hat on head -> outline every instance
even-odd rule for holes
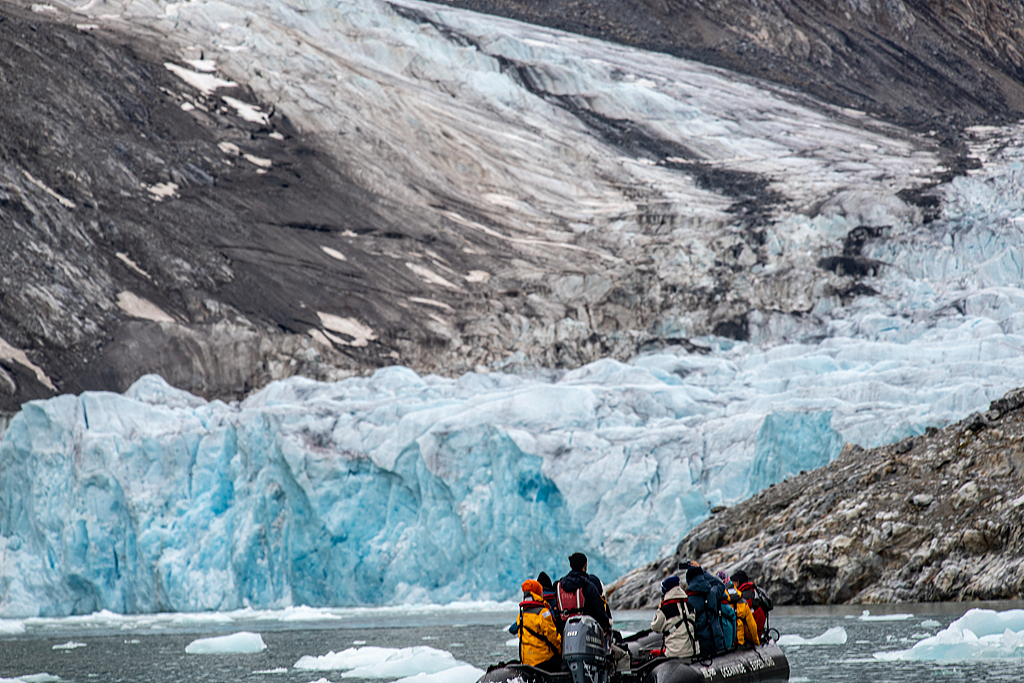
[[[539,595],[543,594],[543,589],[539,581],[532,579],[528,579],[522,583],[522,589],[524,593],[533,593]]]
[[[546,573],[546,572],[541,571],[536,580],[541,584],[542,588],[549,588],[553,586],[552,582],[550,578]]]
[[[688,583],[693,581],[697,577],[702,575],[703,571],[700,567],[691,565],[687,569],[686,574],[686,578]]]
[[[737,570],[732,574],[732,578],[733,582],[739,585],[749,582],[749,579],[746,573],[742,570]]]
[[[675,575],[672,575],[667,577],[662,581],[661,586],[661,590],[662,594],[666,593],[673,588],[680,585],[680,581],[679,577]]]

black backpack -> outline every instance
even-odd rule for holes
[[[768,593],[758,586],[755,586],[755,597],[756,605],[761,607],[766,613],[771,611],[773,608],[773,602]]]

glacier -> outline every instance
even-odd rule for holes
[[[864,280],[874,292],[848,300],[797,277],[788,296],[807,300],[806,316],[773,315],[769,299],[752,317],[749,343],[711,336],[690,338],[697,350],[670,347],[623,362],[606,359],[569,371],[535,369],[513,373],[514,362],[458,377],[422,376],[400,365],[330,384],[297,378],[271,384],[239,403],[204,400],[146,375],[122,395],[96,392],[26,403],[0,440],[0,617],[21,618],[94,613],[191,612],[508,599],[541,570],[560,576],[570,551],[587,551],[592,570],[607,581],[668,551],[716,506],[732,504],[786,477],[831,461],[846,442],[875,447],[955,421],[1024,383],[1024,129],[1018,126],[969,130],[979,168],[935,188],[942,211],[927,223],[893,193],[936,172],[941,160],[883,124],[857,127],[816,110],[704,66],[421,3],[340,3],[90,2],[79,11],[155,27],[182,46],[210,45],[222,69],[314,131],[369,131],[358,145],[388,141],[389,159],[412,178],[441,173],[450,192],[478,206],[481,197],[522,242],[569,249],[542,215],[552,215],[605,241],[592,249],[613,268],[645,249],[625,227],[620,185],[651,184],[684,220],[657,263],[675,278],[706,279],[731,201],[659,166],[611,155],[569,117],[507,76],[502,63],[526,64],[533,86],[615,119],[647,120],[668,139],[682,138],[713,164],[765,173],[792,201],[765,230],[773,261],[752,269],[744,287],[753,290],[839,248],[850,231],[864,225],[885,233],[862,255],[885,266]],[[397,185],[389,168],[365,166],[366,182],[412,205],[430,202]],[[427,157],[479,160],[476,170],[430,166]],[[691,336],[692,319],[663,320],[667,336]],[[804,210],[825,195],[832,202],[810,218]],[[461,135],[441,135],[461,118]],[[449,220],[484,228],[453,213]],[[444,26],[464,38],[449,41]]]

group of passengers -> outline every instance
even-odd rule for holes
[[[755,647],[764,640],[771,600],[742,570],[733,572],[731,577],[722,571],[712,574],[688,559],[679,568],[685,570],[685,582],[677,575],[668,576],[661,583],[662,599],[651,623],[651,630],[664,635],[664,656],[706,659],[739,647]],[[549,671],[558,671],[562,669],[561,650],[562,631],[567,618],[576,615],[589,615],[600,625],[609,639],[609,652],[621,664],[624,657],[628,668],[628,651],[610,642],[613,633],[611,615],[600,578],[587,573],[587,556],[578,552],[569,557],[570,572],[554,583],[546,573],[522,582],[523,596],[517,621],[508,631],[519,636],[519,656],[522,663]]]

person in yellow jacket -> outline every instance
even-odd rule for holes
[[[560,671],[562,663],[561,654],[561,637],[549,606],[543,597],[543,589],[538,580],[528,579],[522,583],[523,597],[517,622],[514,628],[519,637],[519,649],[520,661],[524,664],[555,672]]]
[[[751,609],[748,603],[742,596],[738,583],[726,576],[725,584],[727,588],[726,595],[730,603],[735,609],[737,616],[736,640],[739,646],[754,646],[759,645],[758,628]],[[745,578],[745,574],[738,572]]]

